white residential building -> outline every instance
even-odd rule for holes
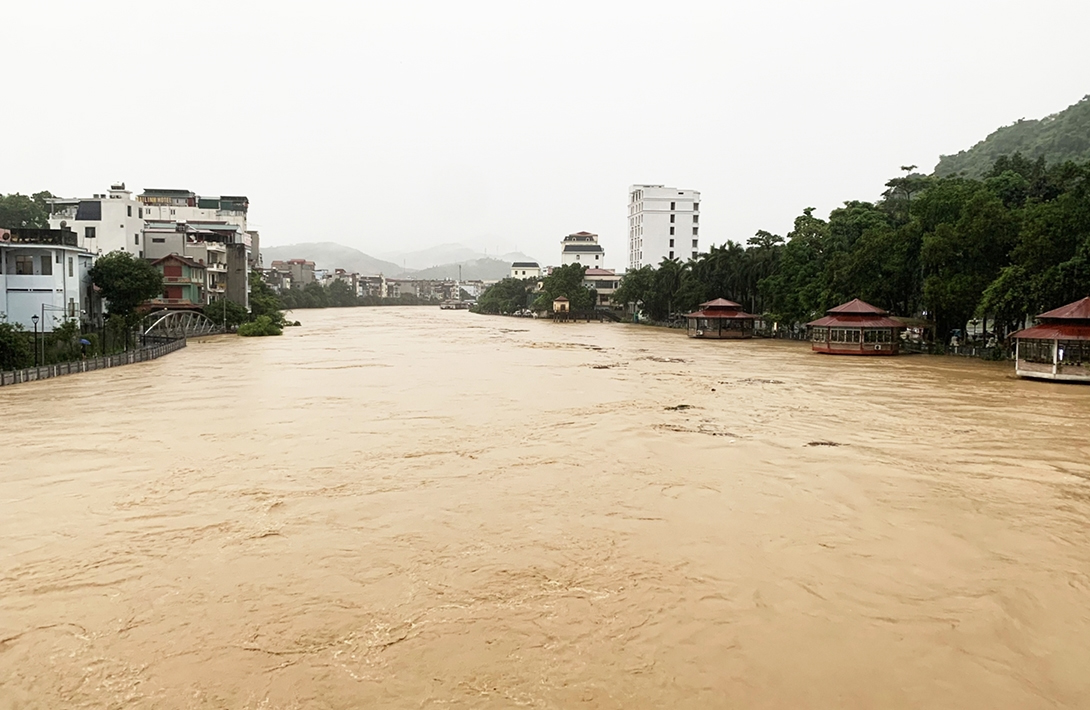
[[[139,257],[143,257],[142,233],[144,225],[144,205],[133,197],[131,191],[126,190],[124,183],[112,185],[108,193],[94,195],[90,198],[67,199],[55,198],[48,200],[51,206],[50,229],[69,229],[76,233],[79,247],[87,250],[97,255],[122,250]]]
[[[50,332],[65,320],[92,321],[96,316],[90,276],[93,255],[78,246],[79,235],[69,230],[17,229],[0,229],[0,317],[23,326],[28,331]]]
[[[511,266],[511,278],[523,279],[530,278],[537,278],[541,276],[541,266],[536,262],[514,262]]]
[[[675,258],[686,261],[699,255],[699,216],[700,192],[693,190],[686,190],[658,185],[632,185],[629,189],[628,238],[628,269],[632,270],[647,265],[656,266],[665,258]]]
[[[574,263],[579,263],[589,268],[603,268],[605,261],[605,249],[598,244],[598,235],[584,231],[567,235],[562,241],[561,265],[566,265]]]

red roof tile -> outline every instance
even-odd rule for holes
[[[1090,320],[1090,296],[1058,308],[1039,314],[1038,318],[1045,321],[1050,320]]]
[[[811,327],[834,327],[857,328],[891,328],[904,329],[905,325],[891,318],[860,313],[829,315],[805,324]]]
[[[755,319],[759,317],[742,311],[737,309],[721,309],[717,310],[699,310],[692,313],[686,314],[685,318],[727,319]]]
[[[889,313],[883,309],[873,306],[857,298],[826,311],[826,315],[841,314],[863,314],[886,315]]]
[[[1028,328],[1015,333],[1010,337],[1021,339],[1064,340],[1090,340],[1090,325],[1086,325],[1063,323],[1046,323]]]
[[[713,300],[700,304],[701,308],[718,307],[727,307],[740,309],[742,305],[722,298],[718,298]]]

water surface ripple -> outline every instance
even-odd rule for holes
[[[690,342],[682,333],[628,325],[558,324],[419,308],[362,308],[297,313],[305,325],[278,338],[206,340],[155,362],[1,389],[0,413],[7,432],[0,475],[0,708],[570,708],[1087,708],[1090,699],[1090,388],[1015,380],[1008,365],[944,358],[852,359],[813,355],[802,342]]]

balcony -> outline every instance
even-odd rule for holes
[[[183,284],[204,285],[206,279],[202,278],[179,276],[164,276],[162,281],[166,284]]]
[[[206,269],[210,271],[219,272],[225,273],[227,269],[226,264],[221,262],[211,262],[206,265]]]

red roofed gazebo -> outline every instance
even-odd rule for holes
[[[810,330],[813,351],[821,353],[859,355],[894,355],[899,353],[900,333],[905,325],[888,317],[888,312],[858,299],[849,302],[828,310],[826,316],[807,324]]]
[[[1038,324],[1013,334],[1016,344],[1016,374],[1023,377],[1067,381],[1077,381],[1090,382],[1090,296],[1042,314],[1037,316]]]
[[[713,339],[737,339],[752,338],[755,316],[743,311],[742,305],[720,298],[700,304],[700,310],[687,314],[689,337]]]

